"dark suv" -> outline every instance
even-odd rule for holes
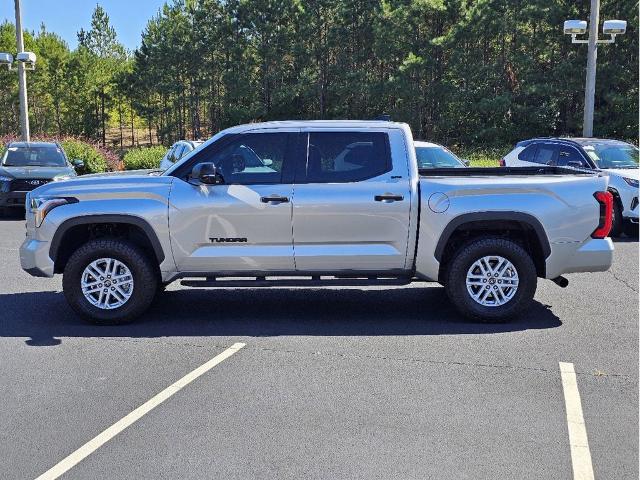
[[[27,192],[52,181],[63,180],[77,175],[74,167],[83,168],[83,162],[78,160],[70,162],[59,143],[41,142],[11,142],[7,147],[0,160],[0,210],[7,207],[20,208],[24,207]]]

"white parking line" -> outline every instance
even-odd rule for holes
[[[594,476],[592,462],[588,442],[586,430],[574,366],[572,363],[559,362],[560,370],[565,401],[568,428],[574,477],[574,480],[593,480]]]
[[[243,348],[247,344],[241,343],[236,343],[180,379],[156,395],[95,437],[72,453],[46,472],[39,476],[36,480],[52,480],[58,478],[104,444],[190,383]]]

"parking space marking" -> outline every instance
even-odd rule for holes
[[[59,477],[118,434],[186,386],[234,354],[247,344],[241,343],[236,343],[183,377],[159,393],[79,448],[40,476],[35,480],[53,480]]]
[[[564,395],[569,436],[574,477],[574,480],[594,480],[594,476],[591,456],[589,448],[587,435],[578,387],[576,374],[572,363],[559,362],[561,376]]]

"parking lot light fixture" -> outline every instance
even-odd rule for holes
[[[626,33],[627,22],[623,20],[608,20],[603,23],[602,32],[610,37],[605,39],[598,39],[598,32],[600,0],[591,0],[591,9],[589,23],[582,20],[568,20],[564,22],[564,33],[571,36],[573,44],[588,44],[587,69],[585,87],[585,99],[583,123],[583,136],[588,137],[593,137],[593,126],[595,91],[596,70],[597,56],[597,44],[610,44],[615,43],[616,36]],[[583,35],[587,33],[588,29],[588,39],[578,38],[578,35]]]

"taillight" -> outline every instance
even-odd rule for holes
[[[503,158],[499,160],[499,163],[500,167],[506,167],[506,162],[504,158]]]
[[[591,238],[602,239],[608,236],[612,227],[613,205],[613,195],[609,192],[603,192],[602,191],[594,193],[594,196],[600,205],[600,214],[598,226],[591,235]]]

